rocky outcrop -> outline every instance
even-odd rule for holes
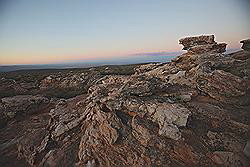
[[[24,116],[29,114],[33,114],[43,109],[48,108],[48,105],[50,101],[46,98],[41,96],[23,95],[18,95],[20,96],[8,97],[2,98],[0,102],[0,112],[1,110],[0,117],[1,127],[2,127],[10,120],[16,117],[17,116]]]
[[[244,44],[242,46],[241,48],[244,50],[249,51],[250,51],[250,39],[246,39],[248,40],[243,40],[239,42]]]
[[[214,40],[214,35],[202,35],[200,36],[192,37],[188,37],[180,39],[179,42],[179,43],[183,45],[185,47],[182,49],[186,50],[194,46],[202,45],[211,44],[215,44],[216,42]]]
[[[73,73],[73,71],[71,71],[67,73],[61,74],[63,73],[59,73],[47,76],[41,80],[39,87],[41,94],[44,94],[45,96],[52,97],[65,98],[69,98],[86,93],[88,90],[88,88],[104,76],[100,74],[100,72],[94,70],[90,70],[92,71],[77,73]]]
[[[86,80],[86,74],[82,73],[83,74],[77,75],[71,74],[71,75],[64,77],[62,77],[54,75],[50,75],[46,77],[41,81],[40,88],[42,89],[50,87],[58,87],[62,88],[75,87],[80,87]]]
[[[222,165],[231,167],[238,166],[242,166],[242,161],[240,156],[236,155],[232,152],[215,151],[211,156],[211,159],[218,165]],[[245,164],[247,163],[246,161]]]
[[[157,107],[155,108],[150,108],[150,111],[153,111],[152,116],[153,121],[155,121],[158,123],[159,127],[159,135],[164,135],[172,139],[177,140],[181,138],[181,135],[179,130],[178,127],[185,126],[186,126],[187,122],[187,120],[190,115],[191,114],[189,110],[180,105],[172,104],[155,104],[153,105]]]
[[[184,46],[183,50],[187,50],[189,54],[190,53],[194,54],[211,53],[222,53],[226,51],[226,44],[224,43],[217,44],[214,40],[214,35],[201,35],[203,36],[189,37],[181,39],[180,40],[179,42]]]
[[[13,79],[4,78],[4,77],[0,79],[0,98],[12,96],[19,95],[28,94],[31,90],[39,88],[37,84],[33,82],[29,82],[17,81]]]
[[[41,83],[42,87],[49,87],[58,81],[58,85],[62,87],[69,85],[74,87],[86,83],[90,83],[86,93],[69,99],[61,99],[56,101],[56,105],[49,112],[41,112],[36,115],[28,115],[25,120],[8,125],[0,131],[0,158],[0,165],[3,166],[10,162],[36,166],[184,166],[247,166],[249,161],[243,153],[244,148],[249,137],[249,109],[250,104],[249,97],[249,59],[246,52],[239,52],[228,55],[222,54],[227,44],[217,44],[214,40],[214,35],[183,38],[180,42],[188,52],[179,56],[169,63],[154,63],[136,66],[134,75],[112,75],[98,76],[95,81],[86,79],[80,81],[81,75],[72,74],[62,79],[57,79],[56,75],[45,78]],[[16,157],[18,152],[19,161]],[[16,127],[20,130],[15,131]]]

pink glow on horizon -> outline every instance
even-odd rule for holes
[[[6,56],[3,61],[0,56],[0,59],[1,65],[6,65],[27,64],[58,64],[63,63],[78,62],[76,61],[82,62],[87,61],[85,62],[92,61],[110,59],[115,59],[120,57],[124,57],[133,56],[137,54],[141,54],[141,55],[149,53],[157,53],[164,52],[171,53],[176,52],[180,52],[183,50],[179,49],[181,50],[175,50],[167,51],[163,50],[155,51],[148,50],[147,52],[144,52],[140,50],[136,51],[132,51],[124,53],[120,53],[118,52],[114,53],[100,54],[91,54],[93,55],[87,54],[81,54],[63,55],[51,55],[45,54],[43,55],[39,54],[39,57],[37,54],[33,55],[34,54],[27,55],[29,54],[23,54],[26,56]],[[227,49],[239,49],[241,46],[241,44],[235,43],[231,43]]]

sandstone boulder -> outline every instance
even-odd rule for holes
[[[183,50],[187,50],[189,54],[195,54],[212,53],[222,53],[226,51],[226,45],[228,44],[223,43],[217,44],[214,40],[214,36],[212,35],[206,35],[208,36],[200,35],[202,36],[190,37],[184,38],[179,40],[179,43],[183,45],[184,46]]]
[[[179,40],[179,43],[183,45],[184,46],[183,50],[187,50],[192,47],[195,46],[200,45],[213,44],[217,43],[214,40],[214,35],[200,35],[202,36],[189,37],[183,38]]]
[[[188,52],[194,54],[212,53],[222,53],[226,51],[226,45],[228,44],[222,43],[218,44],[214,44],[200,45],[194,46],[188,49]]]
[[[181,138],[181,135],[179,131],[178,127],[181,127],[186,126],[188,118],[190,115],[191,114],[188,109],[187,109],[180,105],[172,104],[155,104],[156,108],[152,109],[152,108],[149,110],[154,110],[154,112],[151,116],[153,121],[157,122],[159,125],[159,135],[164,135],[172,139],[177,140]]]

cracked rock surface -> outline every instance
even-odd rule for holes
[[[169,63],[156,63],[137,65],[134,69],[134,73],[125,75],[107,73],[103,76],[98,74],[96,78],[86,77],[82,74],[70,74],[70,79],[56,79],[56,74],[45,77],[41,82],[41,88],[48,87],[64,87],[68,85],[73,87],[88,83],[88,90],[80,95],[67,99],[51,98],[38,95],[31,95],[7,97],[3,97],[0,102],[0,120],[7,120],[0,130],[0,166],[80,166],[93,167],[104,166],[176,166],[180,167],[193,166],[232,166],[247,167],[250,159],[242,152],[249,138],[250,119],[249,62],[250,53],[246,50],[224,55],[226,44],[215,43],[213,35],[206,36],[189,37],[179,40],[187,52],[177,57]]]

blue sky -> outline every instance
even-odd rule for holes
[[[230,48],[235,48],[240,47],[239,40],[250,37],[249,4],[246,0],[211,0],[207,1],[195,0],[190,0],[186,1],[180,0],[171,1],[165,0],[78,0],[71,1],[67,0],[2,0],[0,3],[0,64],[32,64],[55,63],[62,63],[74,61],[91,61],[109,58],[115,59],[120,56],[131,55],[139,53],[156,52],[173,52],[180,51],[181,47],[178,43],[179,39],[186,36],[205,34],[215,34],[217,42],[227,42]]]

